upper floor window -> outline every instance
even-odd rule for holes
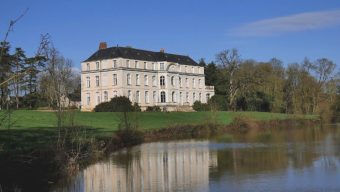
[[[194,73],[194,67],[192,67],[192,73]]]
[[[144,62],[144,69],[147,69],[147,62]]]
[[[192,80],[192,88],[195,88],[196,87],[196,83],[194,77]]]
[[[171,78],[171,85],[174,86],[175,82],[174,83],[175,79],[174,81],[175,77],[173,75]]]
[[[113,68],[117,68],[117,60],[113,60]]]
[[[182,79],[183,78],[179,77],[179,86],[182,87]]]
[[[113,85],[117,85],[117,74],[113,74]]]
[[[165,86],[165,78],[166,77],[162,76],[160,78],[160,84],[161,86]]]
[[[152,82],[153,86],[157,86],[156,81],[156,77],[154,76],[152,76]]]
[[[99,62],[96,62],[96,70],[99,70],[100,66],[99,67]]]
[[[100,76],[96,76],[96,85],[98,88],[100,84],[99,77]]]
[[[90,64],[88,62],[86,65],[86,70],[89,71],[90,71]]]
[[[135,61],[135,68],[139,68],[138,63],[138,61]]]
[[[126,60],[126,67],[129,68],[130,68],[130,61],[128,60]]]
[[[104,91],[104,102],[107,102],[108,100],[108,92],[106,91]]]
[[[164,68],[164,63],[160,63],[160,70],[164,70],[165,66]]]
[[[140,75],[138,74],[136,74],[136,85],[140,85]]]
[[[144,75],[144,85],[147,86],[148,86],[148,76],[146,75]]]
[[[152,63],[152,69],[155,70],[156,70],[156,66],[155,63]]]
[[[199,88],[201,88],[201,78],[200,80],[199,78],[198,83]]]
[[[86,77],[86,87],[89,88],[90,88],[90,77]]]
[[[129,74],[127,74],[127,85],[131,85],[131,75]]]
[[[187,77],[186,80],[186,87],[189,87],[189,82]]]
[[[166,96],[164,91],[162,91],[161,94],[161,103],[165,103],[166,101]]]

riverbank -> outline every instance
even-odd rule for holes
[[[121,120],[120,113],[75,113],[72,120],[69,117],[69,125],[62,130],[63,140],[62,146],[57,142],[58,138],[58,130],[52,127],[54,113],[44,112],[35,112],[28,113],[19,111],[18,114],[14,114],[13,117],[21,119],[15,122],[18,124],[9,130],[2,130],[0,134],[0,169],[8,174],[0,176],[1,183],[5,183],[2,188],[22,188],[36,191],[38,185],[42,192],[48,190],[49,186],[61,178],[71,175],[80,169],[94,162],[104,158],[113,151],[129,146],[135,145],[144,142],[191,138],[207,138],[217,134],[249,131],[253,129],[260,129],[264,127],[280,127],[313,124],[318,123],[317,116],[294,116],[283,114],[277,114],[253,112],[243,112],[239,113],[227,112],[174,113],[131,113],[129,121],[135,124],[131,129],[118,129]],[[92,123],[98,125],[99,128],[90,127],[87,122],[91,121],[91,115],[99,119],[92,119]],[[82,125],[78,125],[81,119],[88,119]],[[23,127],[23,121],[27,122],[26,127]],[[111,127],[105,127],[109,125],[111,121]]]

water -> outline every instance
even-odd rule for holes
[[[299,192],[308,191],[340,191],[340,131],[335,128],[298,128],[300,129],[270,130],[254,131],[244,134],[228,136],[228,142],[224,137],[207,140],[191,140],[147,143],[128,149],[122,150],[112,154],[109,160],[94,164],[81,171],[71,183],[64,183],[55,191],[109,191],[126,192],[153,191],[158,192],[175,191],[179,192],[196,191],[200,192],[211,191],[295,191]]]

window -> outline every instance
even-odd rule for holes
[[[187,91],[186,96],[186,102],[189,102],[189,93]]]
[[[100,102],[100,96],[98,92],[97,94],[97,104],[101,103]]]
[[[99,70],[99,62],[96,62],[96,70]]]
[[[196,95],[197,94],[193,93],[193,102],[197,101],[196,100]]]
[[[154,76],[152,76],[152,80],[153,86],[157,86],[156,81],[156,77]]]
[[[90,64],[88,62],[86,65],[86,70],[89,71],[90,71]]]
[[[166,101],[166,96],[164,91],[162,91],[161,94],[161,103],[165,103]]]
[[[127,74],[127,85],[131,85],[131,75],[129,74]]]
[[[183,78],[179,77],[179,86],[182,87],[182,79]]]
[[[194,68],[193,66],[191,72],[194,73]]]
[[[187,77],[186,80],[186,87],[189,87],[189,82]]]
[[[172,93],[172,102],[176,102],[176,95],[174,91]]]
[[[117,91],[113,91],[113,97],[117,97]]]
[[[165,86],[165,78],[166,77],[162,76],[160,78],[160,84],[161,86]]]
[[[148,86],[148,76],[146,75],[144,75],[144,85],[147,86]]]
[[[192,88],[195,88],[196,86],[195,79],[193,77],[192,82]]]
[[[140,85],[140,78],[139,74],[136,74],[136,85]]]
[[[131,90],[128,90],[128,97],[130,101],[132,101],[132,97]]]
[[[96,76],[96,86],[99,87],[99,82],[100,84],[99,80],[99,76]]]
[[[90,105],[90,93],[87,93],[87,105]]]
[[[115,60],[113,60],[113,68],[116,68],[117,66],[117,61]]]
[[[144,69],[147,69],[147,62],[144,62]]]
[[[145,98],[144,96],[145,100],[145,103],[149,103],[149,95],[148,91],[145,91]]]
[[[164,70],[164,63],[160,63],[160,70]]]
[[[210,94],[208,94],[210,93],[206,94],[206,102],[208,102],[210,98]]]
[[[201,78],[200,80],[199,78],[198,83],[199,88],[201,88]]]
[[[139,68],[138,63],[138,61],[135,61],[135,68]]]
[[[156,103],[157,102],[156,91],[153,91],[153,102]]]
[[[174,84],[175,79],[174,81],[174,76],[172,76],[171,79],[171,85],[174,86],[175,82]]]
[[[129,68],[130,68],[130,64],[129,60],[126,60],[126,67]]]
[[[179,102],[182,103],[182,92],[180,92],[179,97]]]
[[[187,70],[187,66],[185,66],[185,71],[184,71],[186,74]]]
[[[117,74],[113,74],[113,85],[117,85]]]
[[[136,102],[139,103],[140,103],[140,91],[136,91]]]
[[[197,99],[201,102],[202,97],[201,99],[201,93],[199,93],[199,99]]]
[[[108,92],[106,91],[104,91],[104,102],[107,102],[108,100]]]
[[[89,88],[90,88],[90,77],[86,77],[86,87]]]
[[[152,69],[155,70],[156,70],[156,66],[155,63],[152,63]]]

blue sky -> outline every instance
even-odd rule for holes
[[[40,33],[49,33],[56,47],[64,56],[73,60],[75,67],[79,67],[80,63],[97,50],[100,41],[106,41],[109,46],[130,46],[137,48],[157,51],[162,47],[167,52],[188,55],[194,59],[205,58],[207,62],[215,60],[215,55],[224,49],[237,48],[244,60],[249,58],[261,61],[267,61],[273,57],[279,58],[286,64],[294,62],[301,62],[306,56],[312,60],[323,57],[328,57],[340,66],[340,0],[334,0],[244,0],[213,0],[209,1],[193,0],[180,0],[164,1],[160,0],[144,1],[137,0],[133,1],[97,1],[63,0],[53,1],[43,0],[39,1],[27,0],[6,0],[1,3],[0,14],[0,38],[3,39],[9,21],[19,16],[28,7],[28,13],[15,26],[14,31],[10,33],[9,39],[13,47],[23,47],[28,54],[32,55],[38,47]]]

